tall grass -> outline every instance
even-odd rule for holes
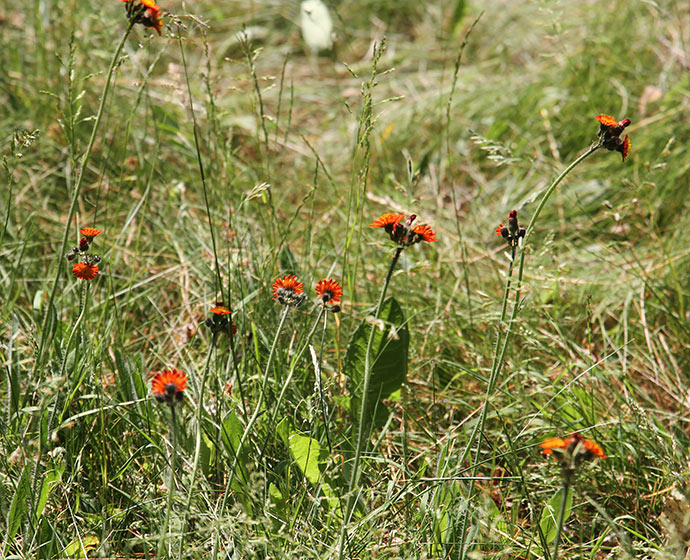
[[[687,76],[690,12],[682,2],[598,3],[328,2],[338,30],[333,57],[309,58],[296,26],[298,5],[266,2],[167,4],[163,37],[137,24],[129,33],[122,3],[59,5],[45,1],[0,8],[2,172],[0,256],[2,407],[0,418],[0,558],[116,557],[263,558],[551,558],[555,539],[560,558],[683,558],[688,549],[688,373],[690,367],[688,147],[690,104]],[[579,467],[568,506],[557,463],[540,454],[539,442],[577,431],[601,444],[609,458]],[[438,241],[403,251],[389,279],[385,274],[396,247],[381,231],[366,226],[383,212],[414,213],[435,229]],[[599,113],[632,118],[630,159],[600,149],[576,167],[540,207],[549,186],[596,138]],[[101,229],[92,249],[102,257],[99,276],[87,283],[74,279],[64,255],[84,224]],[[172,367],[185,371],[190,380],[170,438],[170,411],[151,396],[152,372]],[[272,298],[272,282],[287,273],[299,276],[309,297],[289,312]],[[528,242],[515,253],[493,231],[514,208],[529,227]],[[312,288],[322,278],[338,278],[345,291],[340,314],[325,313]],[[215,334],[204,323],[219,301],[232,308],[232,329]],[[373,385],[386,399],[362,389],[363,372],[377,373],[391,353],[401,362]]]

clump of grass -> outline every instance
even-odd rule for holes
[[[93,11],[88,5],[21,7],[4,19],[1,37],[4,160],[0,262],[2,397],[0,452],[3,556],[52,558],[116,555],[197,558],[234,556],[359,557],[584,556],[683,553],[676,516],[683,486],[689,440],[680,414],[687,399],[687,258],[688,114],[683,52],[690,16],[686,8],[615,4],[511,5],[488,3],[481,19],[466,3],[350,2],[328,7],[335,18],[333,59],[306,60],[298,26],[299,4],[196,4],[192,14],[147,2],[113,2]],[[552,492],[564,478],[538,460],[537,445],[553,432],[593,434],[610,455],[576,492]],[[154,406],[147,373],[172,364],[189,373],[184,406],[170,408],[176,428]],[[381,225],[396,244],[391,261],[364,219],[381,208],[398,218]],[[594,117],[601,112],[631,117],[630,125],[604,119],[595,154],[568,175],[584,146],[595,138]],[[398,246],[430,232],[405,221],[410,211],[428,218],[439,238],[420,252]],[[98,261],[76,232],[83,224],[98,225]],[[572,441],[559,449],[581,457],[583,444]],[[114,57],[108,46],[126,29]],[[635,143],[628,157],[625,134]]]

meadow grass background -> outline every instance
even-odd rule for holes
[[[344,558],[550,558],[544,508],[560,487],[559,468],[536,447],[546,438],[578,431],[603,445],[609,458],[582,467],[563,537],[562,558],[686,558],[689,541],[690,288],[690,7],[682,1],[476,2],[343,0],[329,3],[338,33],[333,54],[311,57],[299,34],[297,2],[168,2],[163,38],[137,25],[124,46],[70,231],[70,246],[78,241],[78,227],[94,225],[103,231],[92,248],[102,256],[101,274],[84,289],[63,260],[53,318],[44,323],[71,195],[93,124],[110,58],[127,25],[122,3],[36,1],[0,4],[0,131],[3,158],[0,254],[1,345],[0,490],[2,558],[155,557],[168,491],[170,410],[152,400],[149,381],[154,371],[175,366],[191,378],[179,412],[178,471],[167,546],[171,558],[336,558],[352,443],[345,352],[351,335],[375,305],[394,247],[384,234],[366,226],[384,211],[414,213],[437,232],[438,241],[406,249],[388,290],[402,306],[410,333],[408,380],[368,447]],[[470,436],[485,400],[499,318],[509,254],[494,228],[515,208],[525,225],[535,208],[534,197],[595,140],[600,112],[630,119],[631,158],[600,150],[573,171],[546,205],[527,248],[521,306],[483,429],[478,481],[467,480],[477,444]],[[316,316],[312,286],[332,275],[345,291],[343,309],[311,343],[323,350],[322,365],[333,451],[328,453],[309,352],[304,353],[278,407],[276,398]],[[227,493],[236,444],[254,409],[282,309],[271,297],[271,282],[286,273],[298,274],[310,294],[307,303],[288,316],[267,381],[266,409],[253,429]],[[232,309],[238,334],[213,346],[203,321],[221,293]],[[319,471],[305,474],[284,431],[321,441]],[[191,476],[197,433],[202,433],[199,474]]]

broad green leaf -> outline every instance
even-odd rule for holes
[[[36,508],[35,515],[35,520],[38,521],[42,514],[46,505],[51,492],[60,479],[60,476],[54,469],[46,472],[45,476],[42,482],[39,498]]]
[[[545,537],[547,543],[551,543],[555,538],[557,530],[557,523],[563,497],[563,489],[561,487],[547,503],[542,511],[540,521],[540,527]],[[572,506],[573,490],[571,485],[568,490],[563,521],[564,524],[570,514]]]
[[[406,378],[408,366],[409,332],[402,309],[394,298],[389,298],[384,303],[377,321],[363,321],[354,332],[349,344],[345,360],[345,373],[349,376],[350,410],[357,424],[359,423],[366,366],[367,348],[371,337],[370,361],[371,375],[363,418],[366,424],[372,423],[379,428],[383,425],[388,415],[384,405],[379,401],[389,398],[400,389]]]
[[[311,484],[318,486],[325,496],[330,507],[337,512],[339,502],[336,491],[324,475],[327,459],[327,450],[321,447],[319,441],[290,428],[289,421],[286,417],[276,426],[276,431],[288,448],[291,456],[300,470]]]
[[[222,423],[221,439],[224,447],[229,456],[229,464],[234,464],[236,456],[238,452],[239,446],[244,429],[240,421],[234,412],[229,412],[225,417]],[[237,461],[237,469],[232,486],[235,491],[244,491],[244,487],[248,480],[247,459],[247,452],[246,447],[241,451]]]
[[[27,500],[30,489],[29,469],[25,467],[22,472],[15,492],[12,501],[9,511],[7,525],[7,531],[8,539],[11,540],[17,532],[20,526],[27,509]]]
[[[69,558],[88,558],[91,552],[95,551],[100,546],[100,540],[98,536],[91,534],[82,537],[73,539],[66,547],[63,554]]]
[[[318,441],[310,437],[301,434],[293,430],[288,437],[288,443],[291,455],[306,478],[314,485],[318,484],[321,475],[320,462],[322,458],[322,452],[321,447]]]

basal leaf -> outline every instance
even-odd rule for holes
[[[358,327],[351,338],[347,351],[345,362],[345,373],[349,376],[350,408],[356,424],[359,424],[367,360],[367,349],[371,338],[369,362],[371,370],[371,375],[363,418],[366,423],[372,423],[378,427],[382,426],[387,417],[387,412],[380,400],[390,398],[392,394],[399,390],[406,378],[408,364],[409,332],[402,309],[394,298],[389,298],[384,303],[377,321],[365,320]]]

